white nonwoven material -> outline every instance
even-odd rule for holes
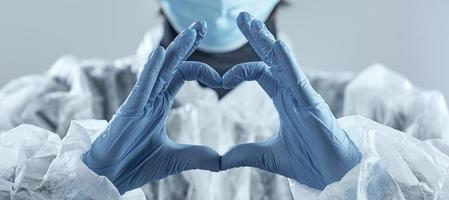
[[[449,111],[443,95],[437,91],[430,91],[421,89],[414,86],[404,77],[397,73],[379,64],[367,68],[356,76],[345,89],[344,104],[344,115],[361,115],[385,125],[407,133],[421,140],[436,138],[442,139],[449,142]]]
[[[60,140],[58,136],[46,130],[29,125],[22,125],[18,127],[0,135],[0,178],[6,181],[13,183],[14,188],[25,188],[36,189],[42,180],[51,161],[55,158],[60,146]]]
[[[290,179],[290,186],[295,199],[318,199],[322,200],[326,199],[371,199],[393,200],[436,199],[445,199],[449,198],[449,155],[439,150],[441,148],[449,149],[449,144],[445,143],[438,144],[443,147],[438,148],[428,142],[419,140],[406,133],[401,132],[373,121],[361,116],[352,116],[339,119],[339,123],[347,132],[350,137],[358,147],[363,155],[362,161],[344,176],[341,181],[329,185],[322,191],[315,190]]]
[[[108,124],[104,121],[89,120],[91,121],[73,121],[68,132],[66,137],[61,141],[58,135],[35,126],[27,125],[23,125],[0,135],[0,180],[0,199],[110,199],[115,199],[119,200],[128,199],[146,199],[143,191],[139,189],[131,191],[122,196],[118,192],[111,182],[104,177],[99,176],[86,167],[79,156],[90,148],[91,142],[98,136],[98,132]]]
[[[319,191],[290,180],[290,186],[295,199],[445,199],[449,198],[449,156],[449,111],[445,100],[441,92],[424,90],[414,86],[403,76],[381,65],[377,64],[365,69],[354,77],[345,88],[344,96],[343,115],[361,115],[365,117],[348,117],[339,119],[340,125],[344,128],[363,154],[363,160],[359,165],[346,174],[341,181],[329,185],[323,191]]]

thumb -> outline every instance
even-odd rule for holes
[[[216,151],[209,147],[200,145],[192,145],[178,144],[173,150],[174,155],[177,155],[180,161],[177,167],[176,171],[180,172],[188,170],[199,169],[217,172],[220,170],[220,155]]]
[[[261,142],[253,143],[240,144],[235,146],[223,155],[221,159],[220,169],[225,170],[238,167],[253,167],[268,171],[272,171],[277,168],[276,163],[275,157],[273,153],[272,148],[274,140],[270,139]]]

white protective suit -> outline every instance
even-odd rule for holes
[[[256,169],[242,168],[216,173],[201,171],[188,171],[142,187],[127,193],[121,197],[116,189],[108,180],[93,173],[80,161],[79,156],[88,150],[91,144],[108,122],[100,119],[109,119],[128,94],[136,79],[139,66],[143,66],[151,50],[158,44],[162,34],[162,29],[155,29],[146,36],[135,56],[109,63],[97,60],[79,61],[71,57],[63,57],[45,74],[29,76],[12,81],[0,91],[0,199],[245,199],[363,199],[449,199],[449,173],[448,110],[442,94],[415,89],[407,80],[383,67],[377,66],[369,68],[355,77],[350,73],[332,73],[311,71],[307,73],[314,88],[326,99],[335,115],[350,114],[363,115],[400,130],[394,130],[362,117],[348,117],[340,119],[340,123],[363,153],[363,160],[340,181],[332,184],[320,191],[309,188],[294,181],[290,181],[290,187],[286,178]],[[277,131],[278,117],[270,99],[255,82],[243,83],[219,101],[213,90],[201,87],[195,82],[188,82],[178,94],[168,124],[168,133],[176,142],[208,145],[222,154],[234,144],[257,141],[271,136]]]

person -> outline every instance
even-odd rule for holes
[[[90,169],[109,178],[121,193],[140,187],[145,184],[185,170],[198,169],[216,171],[242,166],[252,166],[289,177],[316,189],[322,189],[327,185],[338,180],[360,161],[361,156],[356,147],[340,127],[325,101],[315,92],[283,43],[275,39],[261,21],[254,19],[247,13],[242,13],[237,20],[242,31],[264,61],[239,64],[224,74],[223,83],[224,88],[232,88],[245,80],[257,80],[272,99],[280,116],[280,129],[278,134],[274,137],[262,142],[236,146],[227,153],[222,158],[210,148],[198,146],[188,146],[176,144],[167,136],[165,127],[168,111],[173,103],[173,98],[179,90],[184,80],[199,80],[204,84],[211,87],[221,87],[221,77],[206,64],[195,62],[182,62],[196,47],[205,31],[204,23],[197,22],[184,32],[164,51],[162,47],[157,48],[153,53],[135,86],[126,100],[100,137],[96,139],[91,148],[82,159]],[[291,166],[302,166],[295,169]]]
[[[210,42],[207,34],[214,36],[214,23],[196,22],[174,39],[163,39],[190,25],[178,21],[190,20],[180,9],[198,9],[200,1],[186,1],[187,5],[177,4],[172,1],[162,1],[161,5],[167,16],[164,38],[160,40],[161,47],[155,49],[145,64],[138,80],[133,79],[132,67],[117,61],[115,68],[97,63],[82,63],[83,67],[69,59],[60,61],[49,73],[51,79],[32,77],[34,81],[42,84],[25,87],[22,92],[42,97],[31,103],[17,103],[6,112],[8,126],[23,122],[33,123],[54,131],[62,129],[68,119],[97,118],[115,113],[109,123],[97,132],[102,135],[91,138],[96,140],[86,148],[82,139],[83,129],[72,125],[66,136],[64,131],[59,132],[63,140],[61,151],[51,163],[43,181],[36,191],[44,191],[64,174],[78,174],[66,178],[71,191],[66,193],[52,192],[51,197],[66,195],[73,197],[95,198],[100,196],[85,196],[92,190],[78,182],[87,180],[94,182],[104,175],[107,179],[99,185],[111,186],[122,194],[150,182],[154,184],[145,190],[147,198],[234,199],[265,198],[291,198],[285,179],[262,171],[228,170],[235,167],[250,166],[285,176],[315,190],[323,190],[333,183],[342,180],[359,162],[363,163],[360,144],[351,140],[351,133],[341,127],[323,98],[316,93],[306,76],[299,67],[286,45],[270,33],[270,16],[279,2],[273,1],[255,9],[266,14],[257,17],[265,20],[268,26],[244,12],[237,19],[238,28],[229,28],[242,32],[246,42],[235,44],[223,49],[215,48],[240,40],[234,36],[221,40],[219,36],[229,36],[233,34],[216,34]],[[24,96],[16,91],[14,85],[20,85],[32,78],[26,78],[4,88],[1,93],[11,99]],[[202,169],[215,171],[227,170],[216,175],[192,171],[166,178],[156,186],[154,181],[189,169]],[[67,153],[77,137],[81,151],[77,150],[79,158]],[[220,1],[211,1],[210,8],[219,5],[227,5],[229,9],[247,4],[230,3],[224,4]],[[183,83],[190,80],[199,80],[204,87],[216,88],[215,94],[192,83]],[[172,138],[194,143],[211,143],[206,146],[177,144]],[[71,163],[77,170],[60,172],[65,163]],[[246,80],[256,80],[263,90],[257,90],[257,86],[241,83]],[[228,61],[216,66],[210,63],[226,57]],[[263,142],[240,144],[228,150],[231,145],[255,141],[265,137]],[[249,52],[261,58],[252,59],[241,52]],[[245,107],[243,111],[227,112],[237,107]],[[262,123],[249,123],[250,119],[261,119]],[[221,157],[214,149],[227,151]],[[212,21],[218,16],[201,16]],[[209,112],[214,107],[222,112]],[[23,188],[34,188],[23,184],[18,184]],[[70,94],[60,93],[70,88]],[[171,105],[175,108],[169,116]],[[103,194],[109,194],[111,190],[105,190]],[[278,125],[274,124],[269,121],[279,121]],[[135,66],[143,61],[137,59]],[[222,188],[211,188],[211,184]],[[228,24],[222,18],[221,24]],[[277,135],[270,136],[278,129]],[[201,141],[192,141],[192,137]]]

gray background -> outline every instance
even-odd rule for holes
[[[439,89],[449,98],[449,21],[449,0],[385,0],[367,1],[353,0],[325,1],[321,0],[305,1],[290,0],[292,6],[281,11],[278,19],[281,30],[289,35],[302,65],[311,68],[330,70],[349,70],[358,71],[371,64],[380,62],[408,77],[414,84],[427,89]],[[88,58],[97,58],[112,59],[130,55],[134,53],[144,33],[157,23],[157,4],[155,0],[136,0],[130,1],[108,0],[41,0],[37,1],[23,0],[0,0],[0,87],[11,79],[25,74],[42,72],[47,69],[62,55],[71,54],[83,59]]]

